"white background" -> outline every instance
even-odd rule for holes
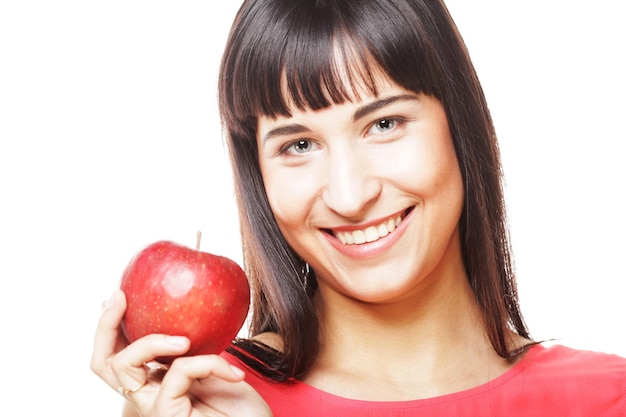
[[[0,415],[117,416],[122,399],[88,370],[92,338],[102,303],[117,286],[121,272],[134,252],[154,240],[169,239],[193,246],[197,230],[204,231],[203,249],[240,260],[238,229],[227,160],[220,132],[216,104],[216,73],[225,38],[239,1],[42,1],[17,0],[0,2],[0,305],[2,376]],[[626,34],[621,3],[613,0],[583,1],[531,0],[516,3],[493,0],[451,0],[447,3],[468,44],[488,99],[501,141],[522,306],[535,338],[560,338],[564,344],[626,355],[624,280],[625,221],[623,145],[626,89],[623,57]]]

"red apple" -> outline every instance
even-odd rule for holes
[[[132,259],[123,274],[120,287],[127,297],[127,309],[121,324],[122,332],[131,343],[141,337],[155,333],[184,336],[190,339],[190,348],[186,355],[212,354],[221,353],[237,335],[247,316],[250,300],[250,288],[246,275],[239,265],[228,258],[197,250],[167,241],[160,241],[147,246]],[[159,358],[159,362],[170,362],[174,358]]]

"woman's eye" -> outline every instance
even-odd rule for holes
[[[315,147],[312,141],[304,139],[299,140],[295,141],[288,144],[284,147],[281,153],[301,154],[306,153],[310,151]]]
[[[384,133],[394,129],[393,128],[397,126],[397,120],[388,118],[384,118],[379,120],[373,124],[370,130],[370,133]]]

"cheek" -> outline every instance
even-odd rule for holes
[[[397,152],[398,157],[393,164],[387,165],[388,178],[393,178],[397,187],[402,189],[409,193],[414,195],[429,206],[452,216],[462,211],[464,192],[463,182],[456,154],[450,138],[443,132],[438,132],[425,136],[427,140],[418,140],[405,147],[402,152]]]
[[[316,184],[311,176],[303,175],[296,170],[282,169],[262,169],[264,182],[269,203],[276,220],[281,229],[285,232],[298,226],[302,226],[310,209],[315,192]]]
[[[445,143],[431,143],[427,140],[415,140],[394,151],[393,163],[387,163],[379,169],[385,172],[387,177],[403,184],[402,188],[409,188],[429,194],[439,192],[444,188],[452,187],[457,189],[462,183],[458,162],[453,148]]]
[[[463,211],[464,199],[464,189],[462,177],[456,156],[453,151],[448,153],[440,159],[438,164],[434,167],[433,171],[435,174],[431,179],[427,193],[428,195],[433,196],[435,216],[442,222],[441,227],[456,227]]]
[[[462,178],[458,162],[454,150],[450,144],[450,148],[446,146],[435,151],[430,160],[430,169],[431,175],[429,179],[429,184],[433,190],[447,190],[452,193],[462,196],[463,192]]]

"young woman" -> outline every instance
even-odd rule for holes
[[[626,360],[614,356],[543,345],[531,339],[518,305],[502,191],[499,152],[488,108],[465,46],[443,2],[432,0],[246,0],[237,14],[224,55],[220,75],[220,107],[231,153],[241,220],[245,266],[253,287],[253,308],[249,339],[236,341],[222,356],[178,357],[163,377],[143,366],[158,356],[183,354],[189,346],[185,338],[154,334],[127,346],[117,330],[125,309],[124,294],[116,293],[103,313],[96,336],[92,367],[97,374],[129,399],[125,415],[160,416],[448,416],[453,415],[534,416],[539,415],[626,416]]]

